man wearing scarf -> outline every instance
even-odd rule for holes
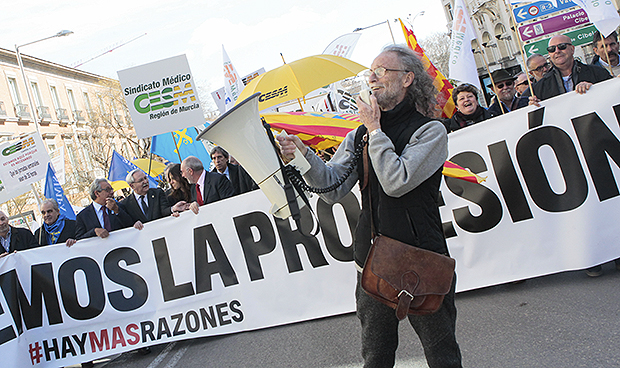
[[[41,209],[41,214],[44,221],[43,226],[36,230],[35,237],[40,246],[54,244],[65,243],[69,247],[75,244],[75,231],[76,221],[65,218],[65,216],[60,213],[58,203],[53,199],[46,199],[42,202]]]

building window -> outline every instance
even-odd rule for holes
[[[55,109],[59,109],[61,107],[60,104],[58,95],[57,90],[55,86],[50,86],[50,90],[54,107]]]
[[[91,105],[89,97],[87,92],[83,92],[83,96],[85,105],[88,112],[91,112],[92,110],[92,105]]]
[[[31,81],[31,87],[33,91],[34,98],[36,106],[38,107],[42,106],[42,100],[40,91],[37,82]]]
[[[11,95],[14,105],[17,105],[22,103],[17,84],[16,79],[11,77],[8,77],[8,82]]]
[[[70,107],[72,111],[73,111],[77,110],[77,106],[75,100],[73,92],[71,89],[67,89],[67,91]]]

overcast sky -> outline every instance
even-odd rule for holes
[[[152,0],[109,0],[96,2],[80,0],[25,0],[13,3],[0,13],[0,47],[13,50],[16,44],[20,45],[55,34],[61,30],[70,30],[75,33],[66,37],[52,39],[20,48],[21,53],[69,66],[85,61],[146,33],[146,35],[83,65],[78,69],[117,79],[116,71],[186,53],[193,74],[200,88],[211,91],[223,86],[222,57],[222,43],[238,73],[242,76],[262,67],[269,70],[282,65],[281,52],[287,62],[322,53],[326,46],[337,37],[360,27],[366,27],[390,19],[396,43],[405,42],[399,24],[391,21],[424,11],[424,16],[418,16],[414,23],[414,30],[419,40],[435,32],[447,31],[446,20],[439,0],[420,1],[402,0],[380,1],[357,1],[317,0],[304,2],[292,0],[243,1],[203,0],[168,1]],[[392,42],[388,26],[384,24],[363,31],[352,58],[367,67],[385,44]]]

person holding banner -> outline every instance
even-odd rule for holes
[[[492,83],[486,86],[494,90],[495,96],[495,100],[488,110],[494,116],[498,116],[526,106],[528,105],[528,98],[521,98],[517,96],[517,91],[515,88],[515,82],[516,77],[512,76],[506,69],[500,69],[491,73],[491,77],[494,84]]]
[[[0,243],[3,249],[0,257],[3,257],[13,252],[35,248],[39,246],[35,238],[30,230],[22,228],[17,228],[10,225],[8,216],[2,211],[0,211]]]
[[[65,218],[60,212],[58,204],[55,199],[46,199],[42,201],[41,208],[41,213],[44,222],[42,226],[35,231],[35,238],[40,246],[65,243],[67,247],[70,247],[76,243],[75,235],[76,223],[77,221]]]
[[[454,89],[452,95],[453,100],[457,108],[457,112],[450,119],[446,119],[444,122],[449,133],[457,130],[480,122],[488,119],[494,116],[491,112],[479,105],[478,100],[478,90],[473,84],[463,83]]]
[[[574,59],[574,49],[570,37],[563,35],[556,35],[549,40],[548,50],[553,67],[537,83],[533,85],[533,96],[529,96],[529,104],[538,105],[538,102],[573,90],[580,94],[585,94],[590,88],[594,84],[611,78],[611,75],[604,69],[600,67],[592,65],[586,65]]]
[[[79,213],[76,218],[76,239],[82,239],[97,236],[101,238],[107,238],[110,232],[116,230],[132,226],[133,223],[131,217],[121,208],[113,197],[114,190],[108,181],[102,178],[98,178],[93,181],[89,189],[90,195],[93,202]]]
[[[203,164],[197,157],[189,156],[182,161],[181,166],[181,174],[192,186],[190,191],[192,202],[189,207],[193,212],[197,213],[197,207],[224,199],[234,196],[234,188],[228,179],[223,175],[205,170]]]
[[[368,105],[358,97],[357,102],[362,126],[348,133],[330,162],[325,163],[301,142],[298,136],[278,137],[282,153],[286,159],[293,159],[296,146],[312,166],[304,176],[310,186],[327,187],[339,180],[349,166],[353,165],[354,169],[342,185],[333,191],[319,195],[330,204],[349,193],[358,180],[362,189],[362,209],[354,238],[354,259],[359,271],[363,268],[371,245],[371,212],[376,232],[408,244],[439,253],[448,254],[437,203],[443,165],[447,157],[447,133],[442,123],[425,116],[433,116],[436,90],[422,63],[411,49],[403,45],[389,45],[373,61],[368,81],[372,92]],[[394,310],[366,294],[360,286],[360,271],[358,274],[356,296],[357,314],[362,326],[362,354],[365,367],[394,367],[397,346],[399,321]],[[454,297],[456,277],[439,310],[429,315],[408,315],[408,320],[420,338],[429,368],[461,368],[461,352],[455,336],[456,312]],[[364,174],[363,158],[356,159],[354,151],[362,144],[366,136],[369,160],[368,175]]]
[[[176,203],[171,207],[163,190],[159,188],[149,188],[149,180],[145,172],[140,169],[134,169],[128,173],[125,180],[133,190],[133,194],[122,200],[119,205],[132,219],[134,227],[139,230],[143,230],[143,224],[148,222],[154,220],[171,215],[178,216],[178,213],[184,211],[188,205],[184,202],[180,202]]]

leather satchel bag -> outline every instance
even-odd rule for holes
[[[450,291],[453,279],[455,266],[455,259],[430,251],[418,248],[382,235],[377,235],[374,239],[362,273],[361,285],[364,291],[377,300],[395,309],[397,318],[402,321],[408,314],[424,315],[436,312],[440,307],[446,294]]]
[[[439,310],[445,295],[451,290],[455,267],[455,260],[441,254],[416,247],[380,234],[376,236],[373,220],[372,205],[370,205],[371,230],[373,237],[372,244],[362,272],[361,285],[364,291],[375,299],[392,308],[396,309],[396,315],[399,320],[403,319],[409,314],[422,315],[431,314]],[[366,146],[363,153],[363,165],[364,173],[362,190],[368,186],[368,174],[369,160]],[[370,197],[371,191],[369,187],[369,203],[373,203]]]

